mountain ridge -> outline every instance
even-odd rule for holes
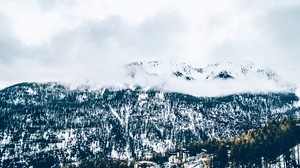
[[[71,89],[58,83],[22,83],[7,88],[0,91],[0,115],[1,124],[0,133],[1,167],[11,167],[15,164],[21,162],[23,166],[36,165],[42,157],[50,158],[56,166],[63,163],[70,162],[74,163],[81,158],[92,157],[99,154],[112,158],[135,159],[146,152],[153,151],[161,154],[179,145],[212,137],[224,138],[239,135],[250,129],[258,127],[271,119],[280,118],[285,115],[294,115],[299,113],[299,109],[294,105],[300,99],[293,93],[238,94],[220,97],[198,97],[180,93],[149,89],[145,90],[141,87],[112,90],[108,88],[97,90],[81,89]]]
[[[261,68],[257,66],[253,63],[248,63],[240,64],[233,62],[223,62],[212,64],[208,64],[207,66],[200,68],[193,67],[185,63],[178,63],[158,61],[143,61],[141,62],[133,62],[125,65],[126,70],[128,71],[128,75],[134,78],[134,77],[138,71],[142,71],[151,76],[164,75],[169,73],[178,77],[185,77],[189,78],[188,80],[203,80],[220,78],[221,79],[227,79],[219,76],[217,76],[221,73],[227,73],[233,78],[238,78],[245,77],[248,75],[254,76],[255,75],[262,75],[258,77],[267,78],[278,82],[279,78],[277,73],[268,68]]]
[[[159,88],[169,92],[179,92],[196,96],[208,96],[212,97],[243,93],[281,92],[294,92],[297,88],[295,84],[287,82],[283,79],[274,71],[268,68],[262,68],[252,63],[247,63],[241,64],[233,62],[225,62],[213,64],[210,64],[202,68],[196,68],[184,63],[163,62],[157,61],[150,61],[148,62],[145,61],[141,62],[134,62],[126,65],[125,70],[127,73],[129,83],[133,85],[142,85],[155,87],[159,87]]]

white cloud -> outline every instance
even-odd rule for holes
[[[103,20],[95,22],[95,21],[86,22],[71,29],[62,31],[54,36],[47,42],[34,46],[28,46],[24,45],[14,48],[18,49],[23,48],[17,54],[10,57],[5,55],[11,54],[11,51],[1,49],[4,57],[12,62],[11,64],[0,64],[3,68],[7,73],[1,74],[2,82],[11,83],[26,81],[80,80],[92,80],[104,82],[119,79],[124,64],[139,59],[147,60],[150,59],[163,59],[170,55],[175,56],[179,56],[180,52],[180,41],[174,40],[174,38],[179,38],[184,27],[181,19],[176,11],[169,11],[158,15],[149,17],[139,24],[134,25],[127,23],[121,16],[108,16]],[[172,48],[177,48],[175,53]],[[4,69],[9,69],[12,71],[8,71]]]

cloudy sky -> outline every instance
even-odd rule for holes
[[[125,1],[119,0],[102,1],[98,0],[13,0],[0,0],[0,88],[22,81],[34,81],[111,80],[119,74],[121,65],[132,61],[155,60],[185,62],[197,67],[220,61],[250,61],[254,63],[276,69],[279,74],[294,80],[300,73],[298,64],[300,63],[300,1],[290,0],[279,1],[269,0],[212,0],[208,1],[190,0],[181,1],[177,0],[129,0]]]

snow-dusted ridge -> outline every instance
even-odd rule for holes
[[[247,63],[241,64],[233,62],[224,62],[208,65],[202,68],[196,68],[184,63],[163,62],[157,61],[152,61],[148,62],[134,62],[126,65],[125,67],[129,78],[128,83],[134,85],[150,86],[162,89],[162,90],[178,92],[184,93],[196,96],[219,96],[242,93],[254,93],[277,92],[294,92],[296,89],[295,85],[288,83],[281,79],[277,73],[267,68],[261,68],[252,63]]]
[[[138,74],[145,73],[142,75],[157,76],[163,76],[163,75],[167,76],[172,75],[189,81],[194,80],[199,80],[201,81],[217,79],[241,79],[255,77],[264,78],[278,82],[279,78],[278,74],[270,69],[257,67],[254,63],[247,63],[241,64],[233,62],[222,62],[208,65],[202,68],[193,67],[185,63],[162,62],[160,61],[148,61],[150,62],[143,61],[145,62],[136,62],[130,63],[126,65],[127,74],[134,79]],[[227,75],[221,75],[225,73]]]

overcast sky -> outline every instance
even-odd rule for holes
[[[24,81],[99,80],[111,80],[119,74],[121,65],[132,61],[151,60],[171,60],[177,62],[185,62],[197,67],[220,61],[250,61],[254,63],[276,69],[279,74],[291,79],[296,79],[300,74],[299,68],[300,58],[300,1],[290,0],[279,1],[269,0],[212,0],[208,1],[196,0],[150,0],[112,0],[108,1],[92,0],[0,0],[0,87]]]

